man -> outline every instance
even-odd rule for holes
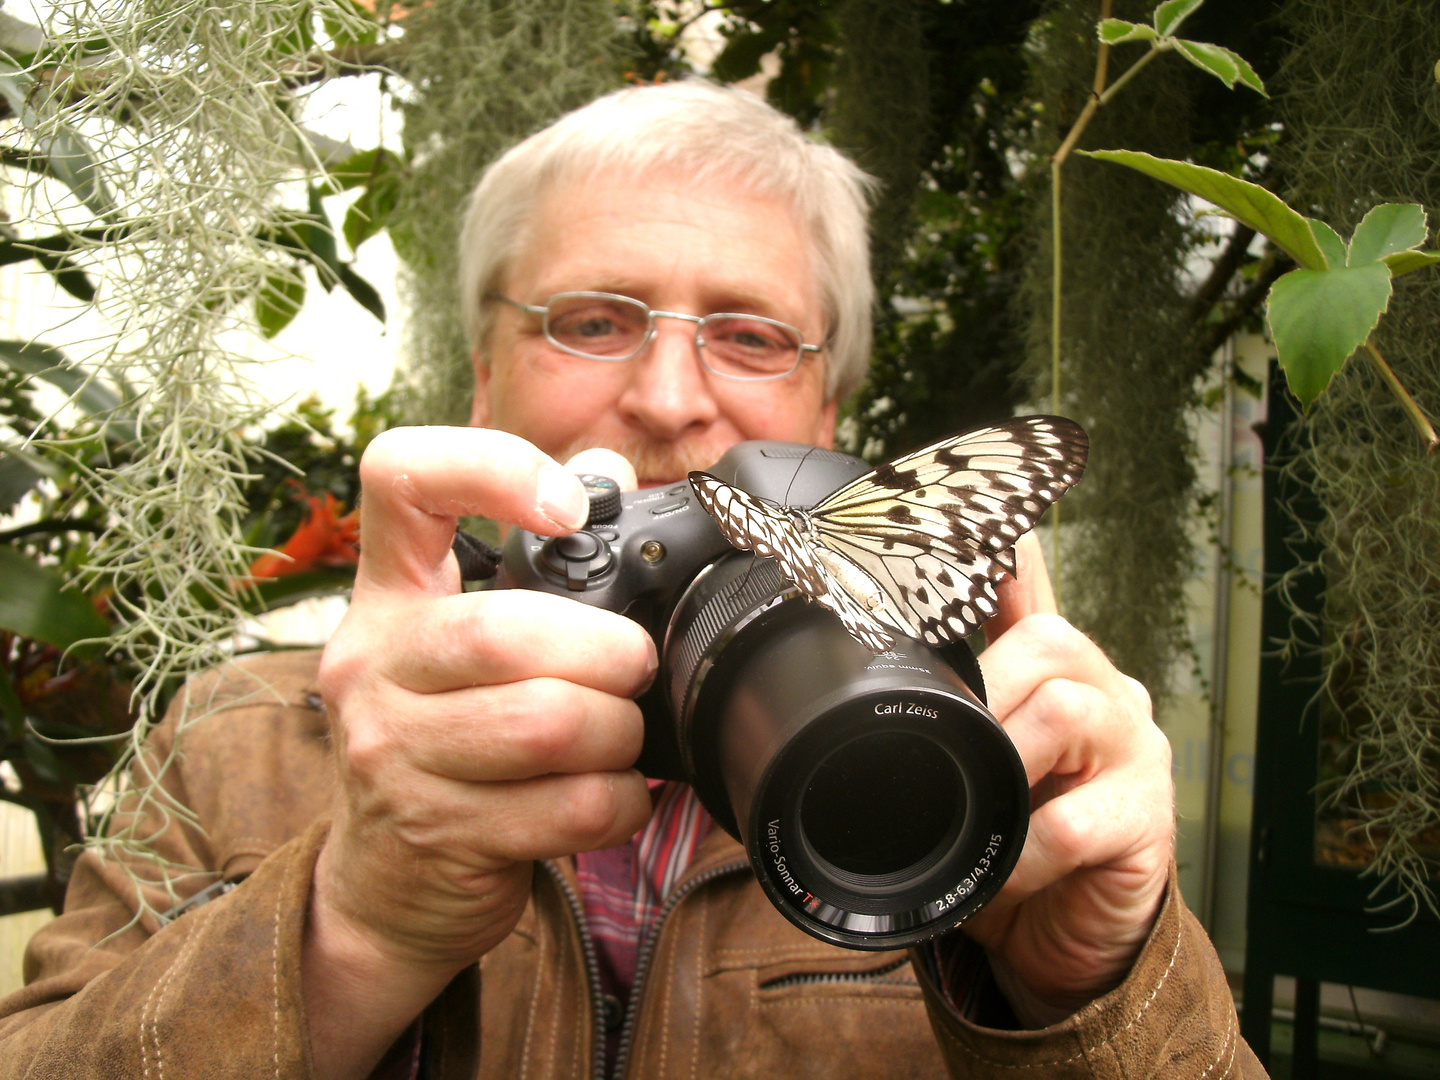
[[[598,448],[625,455],[643,484],[674,482],[744,438],[832,443],[837,402],[863,372],[869,303],[861,174],[756,99],[698,84],[622,91],[568,117],[504,156],[478,187],[462,239],[464,300],[476,347],[475,429],[399,429],[375,439],[361,464],[363,552],[349,613],[320,658],[289,655],[198,682],[187,691],[191,708],[216,713],[185,731],[183,760],[162,771],[175,740],[163,730],[139,773],[161,778],[160,794],[132,818],[164,857],[247,883],[165,926],[137,907],[126,871],[155,879],[138,855],[125,865],[82,859],[63,916],[31,945],[28,987],[5,1006],[0,1057],[46,1075],[411,1077],[423,1055],[429,1076],[578,1076],[619,1056],[632,1076],[903,1076],[949,1069],[960,1076],[1135,1074],[1208,1077],[1259,1072],[1242,1043],[1218,962],[1174,890],[1169,749],[1151,721],[1147,696],[1056,615],[1036,547],[1024,547],[982,660],[992,706],[1025,760],[1035,804],[1025,853],[998,900],[953,938],[906,958],[843,951],[805,937],[768,907],[728,837],[681,813],[662,876],[677,883],[642,965],[623,932],[587,937],[585,926],[614,917],[617,876],[603,862],[647,825],[654,807],[685,806],[685,789],[652,790],[632,769],[643,733],[634,697],[656,674],[655,646],[633,622],[556,596],[510,591],[462,594],[450,544],[457,517],[477,513],[552,536],[581,526],[587,513],[581,485],[559,461]],[[791,355],[783,370],[737,370],[703,336],[702,318],[726,312],[765,320]],[[605,1023],[595,981],[629,1003],[630,1020]],[[638,854],[629,889],[643,891],[653,864]],[[189,806],[201,829],[175,817],[174,803]],[[1020,1032],[985,1028],[1003,1013]],[[172,903],[151,887],[152,908]]]

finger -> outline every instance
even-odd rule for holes
[[[577,474],[593,474],[608,477],[616,481],[622,491],[635,491],[638,487],[638,481],[633,466],[624,456],[606,448],[595,447],[580,452],[572,456],[566,463],[566,468]]]
[[[985,623],[986,644],[993,643],[1012,626],[1027,616],[1033,614],[1054,614],[1058,611],[1040,539],[1033,531],[1020,537],[1014,546],[1016,576],[1005,575],[996,585],[998,613]]]
[[[518,781],[548,774],[623,771],[634,765],[643,745],[644,726],[638,706],[632,700],[556,679],[543,679],[424,696],[423,703],[400,691],[396,708],[386,710],[394,722],[347,735],[346,754],[352,771],[378,772],[400,762],[416,770],[468,782]]]
[[[550,536],[567,532],[582,526],[589,509],[584,489],[575,476],[525,440],[507,433],[488,429],[427,427],[391,429],[374,438],[361,460],[361,556],[356,579],[356,593],[377,589],[435,595],[456,592],[459,580],[450,548],[458,516],[483,515]]]
[[[395,637],[388,649],[376,649],[385,677],[415,693],[433,693],[544,676],[563,679],[619,696],[632,696],[649,684],[658,664],[653,640],[637,623],[618,614],[557,595],[530,590],[504,589],[418,601],[385,612],[386,624],[375,631]],[[404,635],[395,636],[391,625],[405,625]]]
[[[1001,720],[1049,679],[1064,679],[1093,686],[1131,709],[1139,709],[1149,716],[1148,696],[1140,684],[1119,672],[1091,640],[1057,615],[1038,613],[1022,618],[985,649],[978,659],[984,675],[989,708]]]
[[[1169,792],[1149,789],[1140,770],[1122,770],[1053,799],[1031,814],[1028,835],[1020,858],[1005,885],[997,912],[1039,892],[1083,868],[1106,868],[1108,888],[1124,889],[1124,881],[1131,876],[1137,894],[1149,888],[1156,873],[1162,873],[1169,856]]]
[[[1054,776],[1057,782],[1051,790],[1056,794],[1088,781],[1110,763],[1125,759],[1134,739],[1133,722],[1129,716],[1116,716],[1112,700],[1093,686],[1064,679],[1047,680],[1006,715],[1002,724],[1023,762],[1031,789],[1044,778]]]
[[[417,781],[423,789],[419,794],[434,830],[422,823],[414,831],[435,835],[442,846],[465,845],[484,861],[513,862],[550,858],[619,845],[634,836],[650,817],[653,805],[645,779],[634,770],[577,774],[552,774],[531,779],[490,784],[471,784],[430,774]]]

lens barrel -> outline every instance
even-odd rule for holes
[[[697,576],[676,606],[666,636],[662,670],[687,774],[708,811],[744,845],[763,889],[787,918],[814,936],[854,949],[896,949],[928,939],[958,926],[993,896],[1015,865],[1025,838],[1030,800],[1023,765],[1008,737],[951,665],[922,643],[901,637],[890,652],[875,655],[852,638],[832,614],[806,600],[769,562],[738,553],[714,562]]]

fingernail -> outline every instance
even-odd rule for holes
[[[653,683],[658,672],[659,659],[655,643],[648,632],[642,632],[647,648],[647,666],[646,675],[642,686],[637,694],[645,692]]]
[[[557,464],[547,462],[540,467],[537,477],[536,492],[538,510],[557,526],[566,529],[577,529],[584,525],[588,517],[588,500],[582,485],[577,477]]]

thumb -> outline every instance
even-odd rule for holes
[[[1058,611],[1040,540],[1034,532],[1028,532],[1014,544],[1016,576],[1005,575],[996,585],[998,612],[984,625],[987,643],[992,643],[1020,620],[1031,614],[1054,614]]]
[[[621,490],[626,492],[635,491],[638,486],[635,470],[629,461],[619,453],[605,448],[596,448],[585,449],[570,457],[565,467],[576,474],[594,474],[608,477],[616,481]]]

